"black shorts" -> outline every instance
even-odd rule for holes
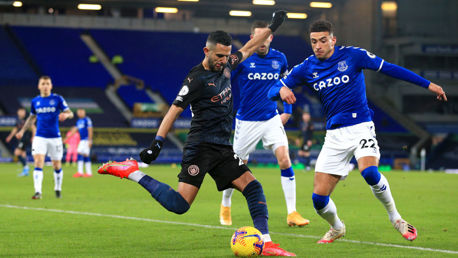
[[[232,146],[228,145],[222,145],[207,143],[200,143],[199,145],[185,148],[183,161],[181,165],[182,169],[178,176],[180,182],[188,183],[197,187],[200,188],[206,173],[209,173],[216,183],[218,191],[221,191],[226,189],[232,187],[232,181],[238,178],[247,171],[251,172],[239,157],[237,157],[233,151]]]

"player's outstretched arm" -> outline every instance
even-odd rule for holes
[[[436,94],[438,100],[441,101],[447,101],[447,98],[445,93],[441,86],[440,86],[436,84],[431,82],[428,87],[428,90]]]
[[[281,10],[273,13],[273,17],[271,23],[268,28],[262,28],[260,29],[260,33],[256,35],[251,39],[239,50],[242,54],[243,55],[242,60],[243,61],[254,53],[257,48],[261,46],[270,35],[277,30],[279,26],[283,23],[286,18],[286,11]]]
[[[21,139],[22,138],[25,131],[29,129],[29,127],[30,127],[34,124],[36,119],[36,115],[32,114],[31,113],[25,122],[24,125],[19,132],[16,133],[16,137],[17,139]]]
[[[145,163],[149,164],[157,158],[162,148],[165,138],[176,120],[180,115],[183,112],[183,108],[179,107],[175,105],[171,105],[167,113],[161,123],[155,138],[149,147],[143,150],[140,154],[140,159]]]

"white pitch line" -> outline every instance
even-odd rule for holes
[[[116,218],[121,219],[143,221],[159,223],[189,226],[215,229],[234,230],[237,228],[234,228],[219,226],[190,223],[182,222],[160,220],[144,218],[118,215],[107,214],[88,212],[75,211],[54,209],[40,208],[21,206],[12,205],[6,204],[0,204],[0,207],[7,208],[22,209],[26,210],[43,211],[50,212],[71,214],[104,217]],[[340,239],[336,241],[351,243],[370,245],[401,248],[408,249],[445,253],[454,254],[458,254],[458,251],[442,249],[437,249],[422,247],[383,243],[363,241],[344,239]],[[306,238],[319,239],[319,236],[296,234],[288,233],[270,232],[270,234],[274,234],[279,235],[297,237],[302,238]]]

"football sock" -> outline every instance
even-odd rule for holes
[[[26,168],[27,164],[26,159],[22,156],[20,155],[19,154],[18,159],[24,168],[25,166]]]
[[[318,215],[319,215],[327,221],[334,229],[338,230],[342,228],[343,224],[337,215],[337,210],[335,205],[333,201],[328,197],[330,196],[324,196],[313,193],[312,197],[313,203],[313,204]]]
[[[60,170],[54,170],[54,175],[55,187],[55,191],[61,191],[62,189],[63,172],[62,168],[58,169]]]
[[[172,189],[169,185],[160,182],[154,179],[147,175],[145,175],[137,182],[144,187],[152,196],[157,201],[165,208],[169,211],[173,212],[177,214],[182,214],[189,210],[190,206],[188,202],[181,196],[181,194]]]
[[[394,200],[391,194],[389,183],[383,174],[379,173],[377,166],[372,166],[365,169],[361,172],[362,175],[370,186],[372,191],[375,196],[384,206],[387,211],[389,218],[391,222],[395,222],[397,220],[402,218],[396,208]]]
[[[33,173],[33,177],[35,192],[41,193],[42,191],[43,172],[42,168],[35,168]]]
[[[247,201],[248,207],[253,221],[254,227],[258,229],[263,235],[269,233],[268,226],[268,213],[266,201],[263,191],[262,186],[257,180],[253,180],[246,186],[242,193],[245,197]]]
[[[284,193],[287,209],[288,214],[292,213],[292,212],[296,211],[296,183],[293,169],[294,168],[290,167],[289,168],[281,170],[281,180],[282,188]]]
[[[90,157],[84,157],[85,168],[86,170],[86,174],[91,175],[92,175],[92,170]]]
[[[226,207],[231,207],[231,199],[234,189],[235,188],[229,188],[223,191],[222,200],[222,205]]]
[[[78,154],[77,168],[77,172],[80,173],[84,173],[84,160],[83,156]]]

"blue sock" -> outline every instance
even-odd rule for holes
[[[54,172],[58,174],[62,172],[62,168],[61,168],[57,170],[54,170]]]
[[[312,197],[314,209],[318,211],[319,210],[323,209],[329,202],[329,196],[318,195],[318,194],[313,193]]]
[[[177,214],[182,214],[189,210],[190,206],[188,202],[181,196],[181,194],[175,191],[169,186],[154,179],[145,174],[139,182],[139,184],[143,186],[146,190],[150,192],[153,198],[157,200],[161,205],[169,211],[173,212]]]
[[[263,191],[262,186],[257,180],[254,180],[248,184],[245,188],[242,193],[245,197],[247,201],[248,207],[253,221],[254,227],[258,229],[262,234],[269,234],[268,225],[268,213],[266,201]]]
[[[78,154],[77,159],[79,161],[84,161],[84,157],[82,155]]]
[[[37,171],[43,171],[43,168],[35,167],[34,170]]]
[[[377,166],[371,166],[369,167],[368,167],[361,172],[361,174],[366,181],[369,185],[375,185],[380,181],[381,177],[381,175],[379,171],[378,170]]]
[[[84,163],[85,162],[90,162],[90,157],[83,156]]]
[[[282,169],[281,172],[281,176],[284,177],[292,177],[294,176],[294,172],[292,167],[290,167],[286,169]]]
[[[26,166],[26,160],[23,156],[19,155],[18,158],[18,159],[23,166]]]

